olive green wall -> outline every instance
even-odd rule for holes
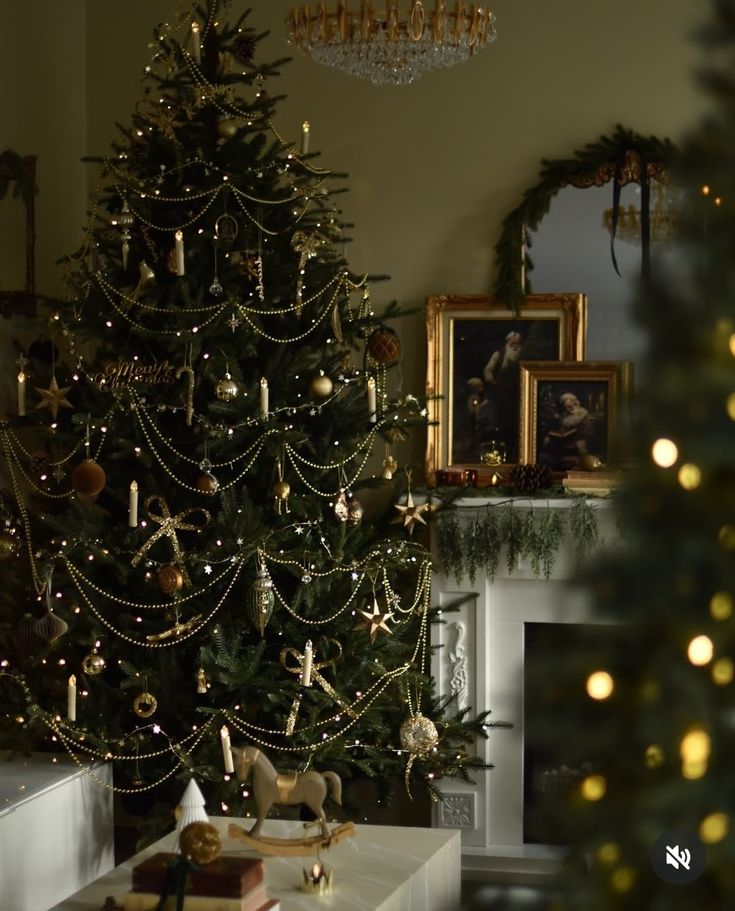
[[[502,219],[536,178],[541,157],[561,157],[621,123],[639,131],[678,139],[698,121],[703,104],[692,75],[701,54],[689,35],[708,13],[711,3],[700,0],[497,0],[498,40],[467,64],[425,75],[411,87],[376,87],[296,56],[270,91],[288,96],[279,109],[277,125],[282,134],[296,138],[304,118],[312,125],[311,149],[322,153],[321,164],[349,172],[350,194],[341,200],[348,219],[355,223],[349,255],[353,270],[387,273],[393,278],[374,289],[377,304],[394,298],[420,311],[428,294],[487,292],[494,273],[493,249]],[[13,29],[4,31],[3,44],[9,54],[0,64],[3,112],[21,101],[25,130],[15,134],[19,151],[36,151],[41,162],[40,183],[45,204],[39,207],[39,235],[63,229],[66,250],[75,248],[86,200],[80,200],[77,159],[84,153],[107,153],[116,120],[126,120],[140,92],[140,75],[149,58],[152,28],[175,10],[175,0],[63,0],[26,0],[20,13],[14,0],[0,0],[12,15]],[[423,390],[426,348],[422,312],[402,321],[404,391]],[[271,33],[262,46],[263,60],[288,55],[284,23],[290,0],[254,0],[251,23]],[[59,245],[50,241],[40,248],[41,290],[59,290],[59,272],[51,267]],[[86,64],[86,104],[82,91]],[[419,459],[421,443],[411,453]]]

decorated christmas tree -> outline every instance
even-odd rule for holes
[[[39,339],[19,357],[17,414],[1,424],[3,455],[11,489],[4,498],[3,558],[9,571],[0,599],[2,734],[5,745],[70,751],[86,769],[99,759],[115,763],[115,785],[134,809],[154,797],[162,807],[161,828],[172,827],[171,812],[192,774],[206,795],[208,812],[251,813],[252,797],[227,769],[227,744],[259,746],[279,769],[327,768],[350,780],[374,779],[382,802],[397,781],[415,797],[437,796],[437,781],[484,767],[469,747],[488,725],[439,703],[428,673],[431,563],[417,532],[425,528],[430,507],[411,491],[411,466],[397,466],[395,444],[427,420],[417,397],[392,393],[390,368],[400,359],[400,342],[388,323],[400,310],[392,303],[377,312],[370,300],[370,277],[351,273],[345,259],[346,228],[334,198],[343,188],[309,148],[308,123],[296,142],[280,135],[275,123],[278,66],[255,63],[259,34],[226,0],[208,0],[157,31],[141,98],[108,158],[96,159],[101,174],[82,245],[65,263],[66,302],[39,318]]]
[[[735,470],[735,274],[730,253],[735,235],[735,2],[717,0],[711,25],[701,35],[712,62],[703,82],[713,99],[712,113],[687,141],[675,180],[684,188],[679,241],[681,268],[676,276],[655,270],[636,300],[636,312],[649,337],[634,436],[637,463],[628,492],[619,497],[620,547],[592,566],[586,580],[594,597],[600,623],[583,631],[575,649],[556,653],[538,669],[545,693],[535,708],[548,712],[542,734],[548,749],[563,761],[571,783],[564,803],[551,808],[559,840],[572,845],[559,895],[548,905],[555,909],[651,911],[699,908],[729,910],[735,902],[733,685],[735,676]]]

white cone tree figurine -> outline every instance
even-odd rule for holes
[[[177,808],[177,832],[179,833],[189,824],[196,821],[210,822],[204,808],[205,804],[205,799],[201,791],[194,778],[191,778],[183,795],[180,803]],[[175,850],[179,851],[178,840],[178,835]]]

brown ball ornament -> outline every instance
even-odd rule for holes
[[[196,482],[196,487],[198,491],[210,495],[215,494],[218,490],[220,485],[219,482],[215,476],[209,472],[205,472],[199,476]]]
[[[310,382],[309,389],[311,395],[316,398],[326,398],[333,392],[333,381],[321,371],[317,375],[312,378]]]
[[[219,855],[221,851],[221,838],[215,826],[208,822],[196,821],[185,826],[181,831],[179,838],[179,847],[182,854],[196,864],[205,865],[214,861]]]
[[[377,363],[388,366],[394,364],[399,360],[401,352],[401,345],[398,336],[393,330],[386,327],[382,327],[375,330],[368,339],[367,344],[367,350],[370,357]]]
[[[220,137],[227,139],[231,139],[236,136],[239,126],[238,121],[230,118],[223,118],[218,121],[217,127],[217,131]]]
[[[167,565],[162,567],[158,571],[157,578],[160,589],[165,594],[172,595],[182,589],[184,582],[184,576],[182,570],[177,565]]]
[[[100,465],[91,459],[84,459],[73,471],[71,477],[72,486],[77,493],[84,496],[96,496],[102,491],[106,483],[106,476],[104,471]]]

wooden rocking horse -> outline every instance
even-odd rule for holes
[[[350,821],[329,832],[323,806],[329,787],[336,802],[341,805],[341,780],[335,772],[309,770],[305,772],[278,773],[264,753],[254,746],[231,747],[234,768],[239,780],[244,783],[253,768],[253,790],[258,813],[256,821],[249,831],[235,824],[229,825],[229,836],[241,840],[267,854],[293,855],[314,854],[347,837],[354,836],[354,826]],[[303,804],[312,811],[319,823],[322,835],[301,839],[277,839],[259,835],[263,821],[274,804],[292,805]]]

